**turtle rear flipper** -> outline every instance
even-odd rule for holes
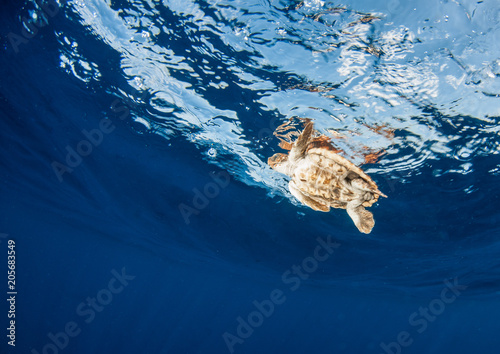
[[[374,226],[375,222],[372,213],[368,211],[361,205],[357,203],[353,204],[352,205],[350,201],[347,206],[346,210],[349,215],[360,232],[367,234],[369,234]]]
[[[351,186],[359,190],[361,190],[369,192],[380,195],[381,196],[387,198],[387,196],[372,185],[371,185],[361,178],[357,177],[359,178],[355,178],[350,181]]]
[[[328,205],[322,204],[307,196],[300,191],[292,180],[289,183],[289,189],[292,195],[297,198],[300,202],[307,206],[308,206],[314,210],[319,211],[327,212],[331,209]]]

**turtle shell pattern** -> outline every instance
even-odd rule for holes
[[[346,159],[332,151],[326,148],[311,148],[307,150],[303,159],[299,161],[293,172],[292,179],[300,191],[321,204],[326,204],[332,207],[346,209],[347,203],[355,199],[359,198],[359,191],[355,191],[349,186],[349,181],[356,178],[360,178],[367,183],[374,192],[379,190],[374,181],[358,167]],[[363,192],[365,201],[361,204],[366,208],[372,205],[378,200],[379,196],[377,193]]]

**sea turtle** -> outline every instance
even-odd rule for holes
[[[309,121],[297,139],[291,146],[289,154],[277,153],[268,159],[268,164],[275,170],[291,177],[289,188],[291,194],[304,204],[315,210],[328,212],[331,207],[345,209],[360,232],[369,234],[374,226],[373,214],[365,209],[375,203],[380,196],[386,197],[378,188],[374,181],[358,167],[343,157],[337,154],[335,150],[321,144],[315,144],[315,142],[323,139],[313,137],[313,123]]]

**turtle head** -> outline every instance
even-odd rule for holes
[[[284,172],[288,164],[288,155],[281,153],[276,153],[268,159],[268,165],[273,169],[279,172],[286,173]]]

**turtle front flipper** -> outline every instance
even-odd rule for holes
[[[348,203],[346,210],[349,215],[360,232],[367,234],[369,234],[374,226],[375,222],[372,213],[368,211],[361,205],[357,201],[352,201]]]
[[[290,152],[289,157],[291,161],[296,161],[304,157],[307,149],[309,145],[313,132],[313,122],[308,121],[304,128],[304,129],[293,146]]]
[[[289,183],[289,189],[292,195],[298,199],[301,203],[307,206],[308,206],[314,210],[319,211],[327,212],[331,209],[328,205],[322,204],[307,196],[300,191],[292,180]]]

